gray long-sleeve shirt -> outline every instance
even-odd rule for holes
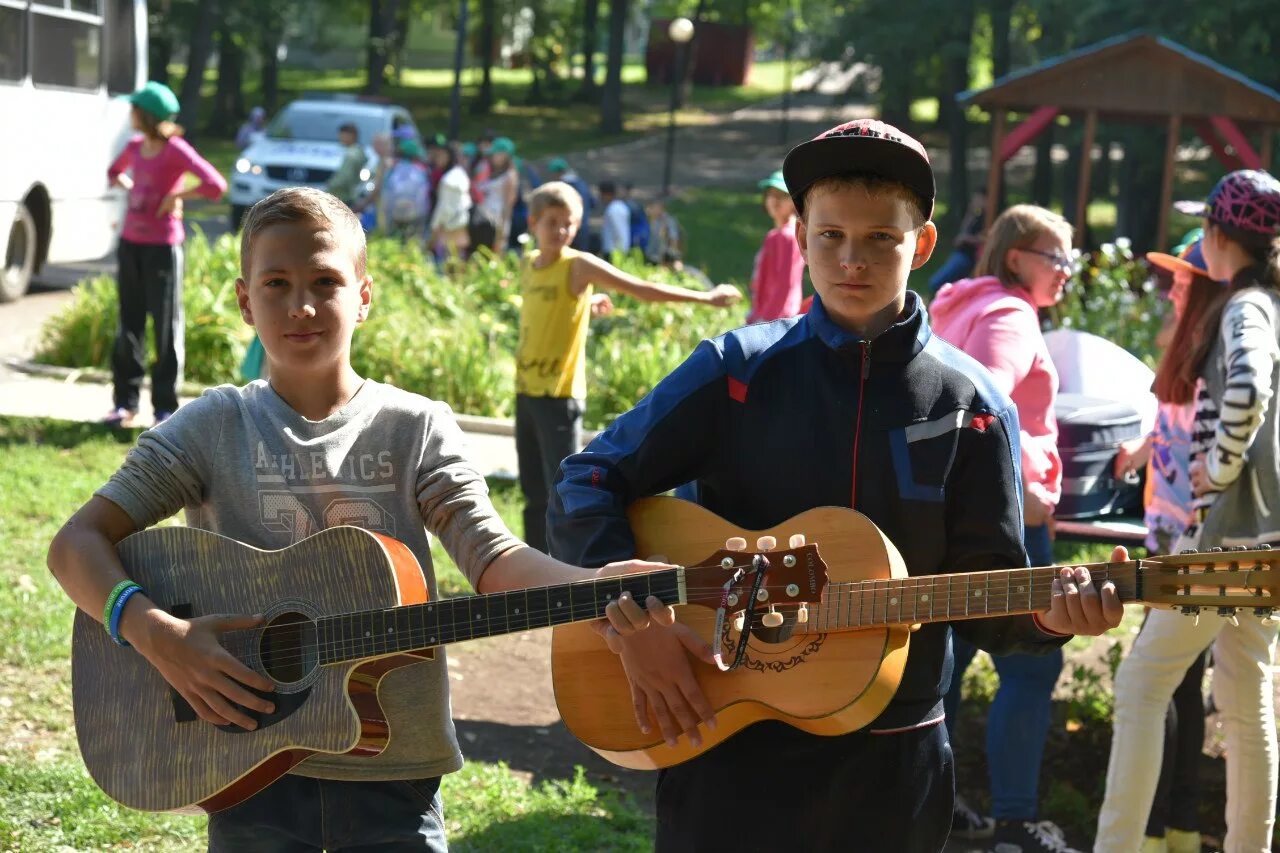
[[[161,426],[143,433],[119,470],[97,493],[120,506],[141,530],[185,508],[187,523],[267,550],[285,547],[330,526],[350,523],[397,538],[409,547],[423,568],[432,597],[436,596],[428,531],[440,537],[446,549],[475,587],[483,571],[500,554],[520,544],[493,510],[484,480],[464,457],[464,440],[448,406],[369,379],[342,410],[318,423],[301,417],[262,380],[241,388],[219,386],[183,408]],[[324,779],[381,780],[431,777],[458,769],[462,763],[450,714],[447,665],[442,649],[433,659],[391,671],[379,691],[393,736],[386,750],[372,759],[317,754],[292,772]]]

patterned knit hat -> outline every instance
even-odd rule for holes
[[[1244,231],[1269,236],[1280,235],[1280,181],[1265,171],[1257,170],[1238,170],[1223,177],[1212,190],[1205,202],[1178,202],[1175,206],[1180,212],[1194,216],[1201,216],[1215,223],[1234,227]]]

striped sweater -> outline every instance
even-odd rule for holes
[[[1197,410],[1192,432],[1191,458],[1202,460],[1215,490],[1195,499],[1193,520],[1183,547],[1247,545],[1262,542],[1280,542],[1280,417],[1277,413],[1277,386],[1280,382],[1280,292],[1251,285],[1258,272],[1245,269],[1232,285],[1240,288],[1225,305],[1218,338],[1204,366],[1197,393]]]

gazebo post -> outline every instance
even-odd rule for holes
[[[1076,241],[1079,247],[1084,247],[1085,227],[1087,223],[1087,210],[1091,185],[1092,169],[1092,154],[1097,128],[1098,113],[1096,109],[1086,111],[1077,194],[1077,208],[1075,218]]]
[[[1262,136],[1260,154],[1262,168],[1267,171],[1271,170],[1273,146],[1273,128],[1269,126],[1263,129]]]
[[[989,228],[996,217],[1003,172],[1003,161],[1001,157],[1001,149],[1005,131],[1007,112],[1003,107],[997,107],[992,114],[992,136],[990,152],[991,159],[987,187],[984,230]],[[952,163],[952,169],[957,168],[957,164]],[[959,168],[964,168],[966,164],[959,164]]]
[[[1168,118],[1167,137],[1162,179],[1157,229],[1153,246],[1158,251],[1162,251],[1166,240],[1170,206],[1172,202],[1172,192],[1176,163],[1177,147],[1181,130],[1181,115],[1174,113]]]

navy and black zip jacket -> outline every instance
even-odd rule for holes
[[[744,529],[768,528],[815,506],[850,506],[869,517],[899,549],[911,575],[1025,567],[1017,411],[978,363],[931,333],[923,302],[909,290],[903,319],[870,341],[839,328],[816,297],[806,316],[743,327],[704,343],[631,411],[620,417],[582,452],[563,461],[549,510],[549,539],[553,555],[572,564],[593,567],[636,555],[625,510],[632,501],[696,480],[700,504]],[[950,681],[951,662],[945,624],[931,624],[912,634],[904,677],[894,699],[870,729],[908,728],[941,719],[941,696]],[[980,648],[995,654],[1047,652],[1066,641],[1039,631],[1030,615],[954,622],[954,629]]]

